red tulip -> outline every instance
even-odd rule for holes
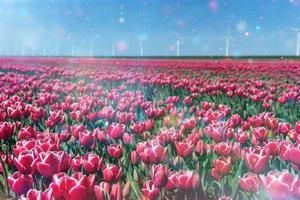
[[[240,132],[235,135],[235,137],[236,141],[242,144],[246,143],[248,139],[248,133],[245,131],[241,132]]]
[[[108,135],[109,135],[109,137],[113,139],[117,139],[122,138],[123,135],[125,130],[125,125],[121,124],[111,124],[113,125],[109,125],[106,130]]]
[[[13,119],[14,120],[20,117],[20,110],[17,108],[9,107],[8,106],[7,111],[9,118]]]
[[[300,144],[296,144],[292,146],[288,148],[287,148],[283,156],[284,156],[284,159],[290,161],[295,164],[298,165],[300,165]]]
[[[206,152],[206,144],[202,141],[204,140],[199,140],[196,145],[195,148],[195,152],[196,154],[201,156],[202,155]]]
[[[95,136],[94,132],[86,131],[82,131],[84,132],[80,132],[79,135],[79,141],[82,146],[87,147],[92,147],[94,145],[95,141]]]
[[[229,196],[223,196],[218,199],[219,200],[231,200],[233,199]]]
[[[112,164],[108,164],[104,167],[103,172],[104,180],[107,182],[111,183],[115,183],[116,182],[120,179],[122,171],[123,170],[116,165]]]
[[[244,191],[249,192],[257,192],[259,191],[260,181],[256,174],[248,173],[249,174],[244,174],[243,177],[239,178],[239,182],[240,186]]]
[[[157,164],[163,162],[165,159],[167,155],[167,148],[165,148],[161,145],[160,145],[158,141],[154,140],[153,140],[146,142],[137,144],[137,148],[136,150],[139,156],[144,163],[153,163]]]
[[[12,136],[14,132],[14,125],[8,122],[0,122],[0,140],[6,140],[12,137]]]
[[[35,161],[34,163],[35,157],[32,151],[30,150],[24,150],[15,158],[14,159],[14,163],[19,172],[21,172],[23,174],[32,174],[35,166]]]
[[[62,130],[62,131],[59,135],[59,137],[60,141],[65,142],[69,140],[70,140],[71,136],[70,132],[67,130]]]
[[[170,172],[168,177],[168,181],[166,187],[167,190],[173,190],[179,188],[180,182],[179,184],[178,175],[177,177],[178,172],[173,172],[175,171],[171,172]]]
[[[35,129],[30,126],[26,126],[25,128],[21,128],[20,132],[19,133],[18,137],[20,140],[25,139],[35,138],[37,134]]]
[[[160,188],[164,187],[167,183],[168,179],[168,167],[166,166],[160,165],[156,165],[158,166],[153,166],[152,169],[151,174],[151,178],[153,182],[155,185],[156,186]]]
[[[141,134],[145,131],[145,124],[143,123],[135,123],[129,128],[134,132],[132,133]]]
[[[286,122],[280,122],[278,126],[279,132],[279,133],[287,135],[290,130],[291,130],[291,124]]]
[[[79,171],[82,164],[82,157],[78,155],[72,159],[71,162],[71,166],[73,170],[73,171],[77,172]]]
[[[300,133],[300,121],[297,121],[295,124],[295,130],[299,135]]]
[[[85,183],[89,182],[88,181],[86,176],[84,175],[80,177],[79,178],[78,176],[79,180],[74,177],[70,177],[68,176],[64,173],[58,173],[53,176],[53,180],[49,187],[52,188],[53,192],[53,197],[56,199],[67,199],[71,200],[84,199],[88,199],[88,188],[87,188]]]
[[[82,162],[83,169],[88,173],[91,174],[93,174],[97,172],[102,168],[103,163],[103,159],[101,156],[101,158],[97,155],[92,153],[88,153],[83,157]]]
[[[278,127],[278,123],[280,123],[277,121],[279,120],[273,117],[269,118],[266,120],[266,126],[270,129],[274,131],[276,131]]]
[[[111,144],[108,148],[108,154],[112,157],[117,158],[115,159],[119,159],[121,158],[123,153],[123,149],[121,145],[117,144]]]
[[[296,198],[294,199],[300,199],[300,181],[299,177],[297,177],[292,184],[291,188],[293,196]]]
[[[144,195],[150,200],[154,200],[158,198],[160,194],[160,192],[159,188],[155,186],[152,180],[145,182],[142,189],[141,189]]]
[[[261,147],[252,147],[245,150],[243,159],[244,158],[246,165],[248,169],[249,170],[254,173],[259,173],[263,172],[266,168],[268,164],[269,158],[269,153],[265,148]]]
[[[113,200],[123,200],[122,186],[120,182],[118,182],[113,184],[112,185],[112,186],[110,194],[110,199]]]
[[[37,167],[38,172],[43,176],[47,178],[51,177],[54,174],[58,172],[59,162],[59,158],[56,153],[51,152],[47,153],[43,152],[39,154],[39,158],[36,165]]]
[[[124,133],[123,138],[124,145],[125,144],[127,145],[132,144],[133,140],[133,135],[128,133]]]
[[[190,140],[188,139],[186,139],[181,142],[177,142],[176,140],[175,145],[177,154],[181,157],[184,158],[188,156],[193,152],[194,146]]]
[[[218,180],[224,175],[229,174],[231,170],[231,162],[230,157],[227,158],[223,157],[222,158],[213,160],[213,167],[211,171],[212,176],[216,178]]]
[[[71,131],[73,136],[77,139],[79,138],[79,133],[85,131],[86,129],[87,128],[83,125],[73,125],[75,126],[71,126]]]
[[[32,186],[33,180],[31,175],[24,175],[19,172],[15,172],[15,173],[8,177],[7,180],[9,185],[13,192],[14,192],[18,195],[21,195],[27,193]]]
[[[266,144],[265,142],[265,146],[267,146],[269,151],[270,155],[276,155],[274,156],[278,155],[280,147],[280,140],[268,140]]]
[[[267,130],[263,127],[257,127],[253,129],[252,133],[258,141],[262,141],[266,140],[267,136]]]
[[[267,175],[265,179],[264,181],[263,179],[263,184],[265,189],[273,200],[287,200],[291,198],[292,191],[291,190],[291,186],[294,180],[293,181],[293,176],[286,171],[278,172],[280,171],[270,171]]]
[[[198,181],[197,179],[197,175],[192,171],[180,171],[177,175],[179,185],[179,189],[187,191],[193,189],[194,186],[197,186],[198,183],[194,181]]]
[[[109,184],[105,182],[101,182],[99,185],[95,185],[94,190],[95,195],[96,199],[97,200],[104,200],[108,199],[108,195],[110,192],[110,186]]]
[[[46,114],[46,113],[45,109],[38,107],[32,107],[31,115],[31,119],[34,121],[37,121],[44,117]]]
[[[214,146],[214,150],[218,155],[222,156],[226,156],[230,155],[230,154],[232,150],[232,145],[228,142],[221,142],[219,143]]]
[[[133,165],[136,165],[139,160],[139,157],[136,151],[132,151],[130,155],[131,155],[130,158],[131,156],[131,161]]]
[[[53,192],[52,188],[49,188],[44,191],[39,191],[35,189],[31,189],[27,192],[26,197],[22,196],[21,196],[20,200],[52,200],[52,192]]]

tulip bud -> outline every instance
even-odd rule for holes
[[[136,165],[139,160],[139,159],[138,155],[136,151],[132,151],[131,154],[131,161],[133,165]]]
[[[139,180],[139,176],[136,169],[134,169],[133,173],[134,181],[138,182]]]
[[[110,199],[113,200],[123,200],[122,187],[120,182],[116,183],[115,182],[112,186],[110,194]]]
[[[124,186],[122,191],[123,197],[123,198],[128,199],[130,197],[131,189],[131,182],[128,180]]]

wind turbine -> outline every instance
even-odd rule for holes
[[[233,38],[230,33],[230,28],[228,28],[226,37],[225,38],[225,56],[228,57],[230,53],[230,41],[234,40],[233,39]]]
[[[114,58],[115,54],[115,41],[113,39],[112,46],[112,55]]]
[[[47,48],[47,46],[45,44],[43,47],[43,56],[46,56]]]
[[[300,56],[300,29],[298,28],[290,28],[290,30],[296,32],[297,34],[296,49],[296,56]]]
[[[140,57],[143,57],[144,55],[144,42],[146,41],[142,40],[139,40],[140,46]]]
[[[177,57],[180,56],[180,49],[181,41],[185,38],[180,37],[177,33],[175,33],[176,37],[176,55]]]
[[[74,45],[72,45],[71,50],[71,55],[73,58],[74,54]]]
[[[93,45],[94,44],[90,43],[89,50],[89,56],[92,57],[93,57]]]
[[[56,48],[56,56],[59,56],[60,50],[60,46],[59,44]]]

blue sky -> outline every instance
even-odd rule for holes
[[[71,55],[73,46],[73,55],[89,55],[91,48],[94,55],[110,56],[112,52],[112,44],[115,40],[116,48],[116,55],[139,55],[139,39],[145,40],[144,49],[144,54],[152,56],[157,55],[176,55],[176,33],[183,37],[181,48],[181,55],[224,55],[226,33],[229,26],[233,39],[230,46],[231,55],[295,55],[296,43],[296,33],[287,29],[291,27],[300,27],[300,0],[159,0],[36,0],[0,0],[0,55],[55,55],[58,51],[59,55]]]

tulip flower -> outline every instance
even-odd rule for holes
[[[226,156],[230,155],[230,154],[232,150],[232,145],[228,142],[221,142],[219,143],[214,146],[214,150],[218,155],[222,156]]]
[[[266,168],[268,164],[269,158],[269,151],[262,147],[251,147],[247,149],[246,149],[244,153],[244,158],[246,165],[248,169],[249,170],[254,173],[259,173],[263,172]]]
[[[297,165],[300,165],[300,144],[296,144],[286,149],[285,153],[283,155],[286,161],[287,160],[288,160]]]
[[[82,131],[84,132],[80,132],[79,135],[79,141],[81,145],[85,147],[89,147],[89,148],[93,146],[95,142],[95,136],[94,132],[86,131]]]
[[[154,185],[153,181],[151,180],[146,182],[145,182],[142,189],[141,189],[144,195],[150,200],[155,200],[159,197],[160,193],[160,189]]]
[[[14,125],[8,122],[0,122],[0,140],[6,140],[12,137],[12,136],[14,132]]]
[[[162,188],[163,187],[167,184],[168,178],[168,168],[167,166],[159,165],[155,165],[157,166],[153,166],[152,169],[151,174],[151,178],[156,187]]]
[[[51,200],[52,196],[52,192],[53,192],[52,188],[49,188],[44,191],[39,191],[35,189],[31,189],[27,192],[26,197],[23,195],[20,197],[20,200]]]
[[[30,175],[24,175],[19,172],[15,172],[15,173],[8,177],[7,180],[9,185],[13,192],[14,192],[18,195],[20,195],[24,194],[28,192],[32,186],[33,182],[32,176]]]
[[[223,157],[222,158],[213,160],[213,167],[211,171],[211,175],[217,179],[218,180],[224,175],[226,175],[230,173],[231,169],[231,162],[230,157],[227,158]]]
[[[246,143],[248,139],[248,134],[245,130],[244,132],[240,132],[235,135],[235,137],[236,141],[242,144]]]
[[[30,126],[26,126],[28,127],[22,128],[21,129],[19,133],[18,137],[20,140],[25,139],[35,138],[37,134],[35,129],[34,129]]]
[[[112,185],[112,186],[110,194],[110,199],[113,200],[123,200],[122,186],[120,182],[118,182],[113,184]]]
[[[56,154],[52,152],[47,153],[43,152],[39,154],[38,160],[36,164],[38,172],[43,176],[47,178],[49,178],[54,174],[58,172],[59,162],[59,156]]]
[[[153,163],[157,164],[163,162],[165,159],[167,155],[167,148],[164,148],[158,141],[154,140],[151,141],[142,143],[138,143],[137,145],[137,149],[136,150],[139,156],[144,163]]]
[[[71,159],[71,166],[73,170],[73,171],[77,172],[79,171],[82,164],[82,157],[78,155],[77,156]]]
[[[285,134],[289,134],[288,133],[291,129],[291,124],[286,122],[280,122],[278,125],[279,133],[287,135]]]
[[[72,177],[67,176],[65,173],[58,173],[53,176],[53,180],[49,187],[52,188],[53,192],[53,197],[56,199],[68,199],[72,200],[81,199],[88,199],[88,188],[86,184],[87,183],[89,182],[86,176],[85,175],[78,177],[79,179]]]
[[[186,139],[180,142],[177,142],[176,140],[175,145],[177,154],[181,157],[184,158],[188,156],[193,152],[194,146],[190,140],[188,139]]]
[[[8,117],[14,120],[20,117],[20,112],[18,108],[8,107],[7,109]]]
[[[267,136],[267,130],[263,127],[257,127],[253,129],[252,133],[258,141],[262,141],[266,140]]]
[[[19,172],[26,175],[28,174],[32,174],[35,167],[35,157],[32,151],[30,150],[25,150],[18,154],[18,157],[14,158],[14,163]]]
[[[110,192],[110,186],[109,184],[105,182],[101,182],[99,185],[95,185],[94,189],[94,193],[96,198],[96,200],[104,200],[108,199],[108,196]]]
[[[265,179],[263,181],[264,188],[268,193],[272,199],[273,200],[282,200],[286,199],[287,200],[291,198],[292,192],[291,187],[294,180],[293,176],[286,171],[278,172],[280,171],[270,171],[267,175]]]
[[[178,187],[179,189],[187,191],[193,189],[195,187],[199,186],[199,179],[198,174],[192,171],[180,171],[177,175],[177,177],[179,185]]]
[[[117,158],[115,159],[119,159],[121,158],[123,153],[123,149],[121,145],[117,144],[111,144],[108,148],[108,154],[112,157]]]
[[[123,138],[121,137],[123,136],[125,129],[125,125],[121,124],[111,124],[113,125],[109,125],[106,130],[106,131],[110,138],[115,139]]]
[[[91,174],[93,174],[101,170],[103,163],[103,158],[101,158],[97,155],[92,153],[88,153],[83,157],[82,162],[83,169],[88,173]]]
[[[256,174],[248,173],[249,174],[244,174],[242,178],[241,176],[239,179],[239,184],[242,189],[247,192],[257,192],[259,191],[260,181]]]
[[[300,133],[300,121],[297,121],[295,124],[295,130],[299,135]]]
[[[122,173],[122,169],[120,168],[116,165],[112,164],[108,164],[104,167],[103,172],[104,180],[107,182],[111,183],[115,183],[116,182],[120,179]]]

